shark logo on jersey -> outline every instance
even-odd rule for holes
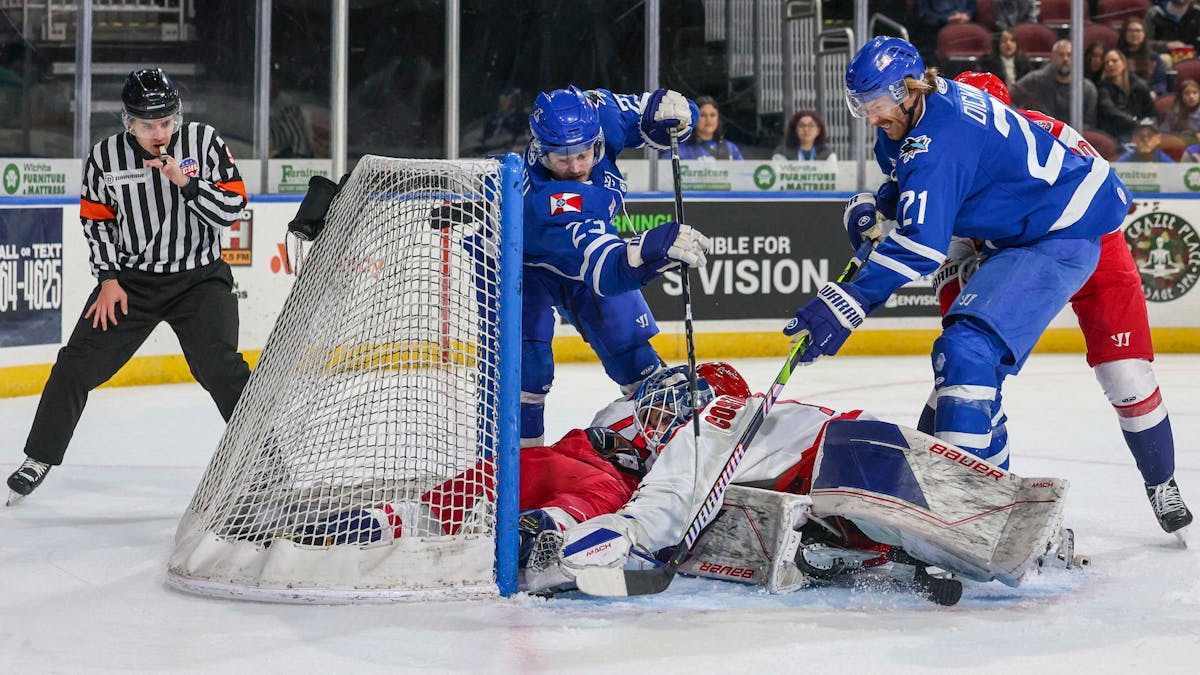
[[[923,153],[928,151],[931,140],[928,136],[923,135],[915,138],[911,137],[906,138],[900,150],[900,157],[902,161],[906,163],[913,158],[916,154]]]

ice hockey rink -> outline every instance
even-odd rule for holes
[[[10,673],[191,672],[325,672],[651,673],[868,672],[1197,672],[1200,668],[1200,528],[1190,550],[1159,530],[1110,407],[1080,355],[1034,355],[1022,374],[1008,382],[1006,396],[1014,472],[1071,479],[1065,518],[1077,534],[1077,552],[1091,556],[1090,568],[1036,575],[1018,588],[966,582],[963,600],[954,608],[941,608],[902,592],[841,588],[805,589],[777,597],[732,583],[680,578],[662,595],[626,599],[536,598],[357,606],[305,606],[251,603],[189,596],[164,586],[165,566],[178,520],[223,430],[221,419],[206,394],[195,384],[99,390],[93,394],[63,466],[55,469],[37,492],[14,508],[0,509],[0,671]],[[862,408],[891,421],[912,425],[929,388],[929,366],[926,357],[833,357],[795,372],[784,396],[844,409]],[[1177,448],[1177,478],[1194,511],[1200,504],[1200,412],[1200,355],[1160,355],[1155,368],[1172,418]],[[596,364],[561,365],[548,404],[548,437],[556,438],[573,426],[581,426],[617,392]],[[38,397],[0,399],[0,457],[6,476],[18,463]],[[755,389],[765,389],[781,365],[777,358],[734,361]]]

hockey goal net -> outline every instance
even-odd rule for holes
[[[363,157],[331,205],[325,229],[312,247],[224,435],[178,527],[167,578],[174,587],[205,594],[280,601],[350,602],[448,595],[508,594],[515,590],[519,369],[519,294],[522,166],[517,155],[503,160],[447,161]]]

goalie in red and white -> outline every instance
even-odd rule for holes
[[[1058,478],[1021,478],[923,433],[878,420],[860,411],[843,413],[794,401],[778,400],[766,417],[732,478],[737,485],[769,488],[771,493],[734,486],[726,493],[724,511],[700,540],[682,571],[709,576],[746,580],[745,571],[761,574],[760,581],[773,590],[795,587],[834,568],[847,569],[883,562],[888,546],[898,546],[920,562],[978,581],[999,580],[1012,586],[1051,549],[1060,544],[1063,501],[1069,483]],[[549,579],[534,578],[535,559],[530,558],[530,587],[567,583],[579,569],[590,566],[634,568],[658,564],[653,553],[677,543],[719,475],[734,446],[751,420],[760,395],[713,395],[702,380],[699,443],[692,430],[686,370],[677,368],[654,375],[639,390],[634,417],[649,445],[660,447],[660,455],[629,502],[619,510],[566,528],[560,558]],[[744,520],[754,537],[730,534]],[[1064,563],[1073,563],[1073,552],[1060,550]],[[728,538],[724,546],[705,546],[706,541]],[[717,564],[704,565],[705,556],[717,557]]]

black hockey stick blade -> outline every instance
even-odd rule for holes
[[[577,573],[575,581],[579,590],[588,595],[602,597],[622,597],[655,594],[665,591],[673,580],[678,567],[665,566],[647,570],[625,570],[617,568],[583,568]]]

